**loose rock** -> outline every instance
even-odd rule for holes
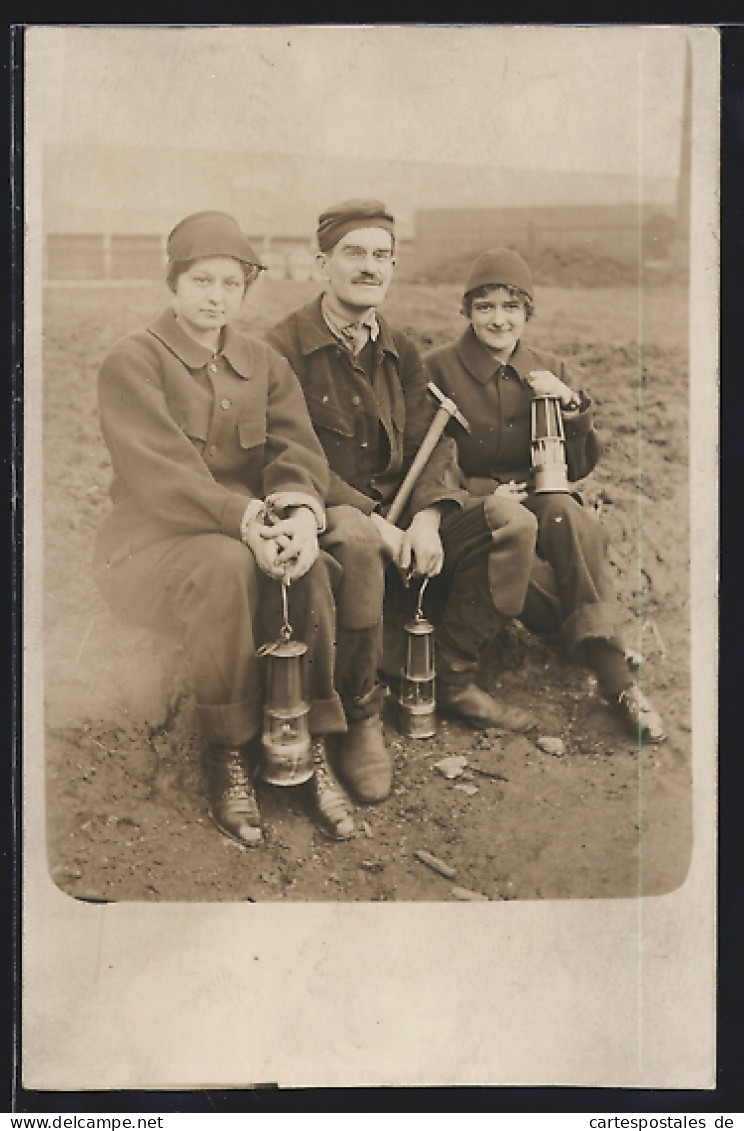
[[[425,850],[415,850],[414,855],[419,861],[425,864],[446,878],[453,878],[456,873],[456,869]]]
[[[478,788],[476,785],[468,783],[454,785],[454,789],[458,790],[464,793],[468,796],[473,796],[478,792]]]
[[[460,776],[467,765],[467,760],[465,756],[459,755],[453,755],[439,760],[434,765],[437,770],[448,780],[452,780]]]
[[[562,757],[566,752],[565,743],[559,737],[551,736],[540,736],[536,742],[537,746],[546,753],[556,757]]]
[[[489,897],[483,893],[456,886],[452,888],[450,893],[453,898],[463,901],[489,901]]]

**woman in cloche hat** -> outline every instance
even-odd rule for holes
[[[314,771],[308,785],[318,822],[331,837],[344,840],[354,831],[348,800],[328,767],[324,736],[346,730],[345,716],[334,686],[334,584],[339,566],[319,550],[318,535],[325,527],[326,459],[310,423],[302,390],[288,363],[265,344],[232,328],[247,290],[264,267],[233,216],[209,210],[185,217],[170,233],[167,244],[170,305],[154,322],[117,342],[101,365],[98,388],[101,427],[112,461],[111,509],[98,532],[94,556],[95,581],[118,616],[135,625],[175,626],[181,631],[190,666],[197,713],[205,737],[212,820],[223,833],[245,846],[260,844],[263,829],[253,784],[260,755],[262,708],[260,643],[277,639],[282,621],[281,578],[291,582],[291,618],[296,637],[304,644]]]

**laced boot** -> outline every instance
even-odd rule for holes
[[[661,717],[637,685],[632,685],[610,700],[623,719],[629,732],[638,739],[639,743],[646,741],[653,743],[660,743],[667,738]]]
[[[208,748],[206,755],[206,764],[211,796],[211,817],[214,823],[223,834],[243,845],[253,847],[262,841],[261,817],[253,785],[253,776],[246,764],[246,753],[242,747],[233,748],[213,745]]]
[[[308,784],[315,808],[315,815],[322,830],[334,840],[347,840],[353,835],[354,829],[353,818],[349,810],[349,801],[341,786],[337,780],[328,762],[324,739],[320,737],[314,737],[312,746],[314,773]]]

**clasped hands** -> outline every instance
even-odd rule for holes
[[[396,564],[405,580],[414,575],[431,577],[440,573],[444,562],[444,553],[439,532],[441,514],[437,508],[431,507],[418,512],[407,529],[403,530],[389,522],[379,514],[373,513],[370,517],[376,526],[387,556]]]
[[[319,553],[317,524],[315,514],[307,507],[300,506],[290,510],[287,514],[268,524],[258,516],[248,523],[243,541],[251,550],[261,571],[272,578],[292,582],[302,577],[313,565]]]
[[[314,513],[307,507],[297,507],[285,516],[267,525],[259,515],[247,524],[243,541],[251,550],[262,572],[278,580],[295,581],[304,575],[313,564],[319,553],[317,524]],[[371,517],[376,526],[386,553],[395,563],[405,578],[411,575],[434,576],[442,570],[444,553],[439,534],[440,512],[433,507],[417,513],[407,530],[402,530],[375,513]]]

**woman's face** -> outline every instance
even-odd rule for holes
[[[499,360],[506,362],[513,352],[524,331],[527,319],[524,301],[520,298],[513,296],[505,287],[494,287],[485,296],[472,298],[470,321],[475,335]]]
[[[245,291],[245,279],[242,264],[236,259],[220,256],[196,260],[176,279],[174,308],[178,320],[186,332],[202,343],[211,346],[218,343],[220,330],[237,316],[241,308]]]

